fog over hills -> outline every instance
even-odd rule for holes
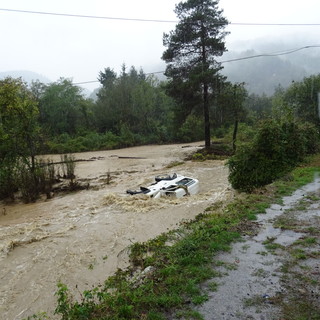
[[[35,72],[27,70],[11,70],[13,71],[0,72],[0,79],[3,79],[7,77],[18,78],[23,78],[21,79],[31,85],[32,81],[36,81],[38,80],[42,83],[47,84],[54,82],[45,76]],[[82,92],[85,96],[89,97],[92,93],[92,92],[85,88],[81,87],[82,88]]]
[[[20,78],[21,77],[25,82],[30,83],[33,81],[34,81],[38,80],[43,83],[48,83],[52,81],[45,76],[35,72],[27,70],[10,70],[12,71],[0,72],[0,79],[3,79],[7,77],[18,78]]]
[[[217,60],[223,62],[222,74],[228,77],[228,80],[232,82],[244,82],[249,93],[263,94],[272,95],[276,87],[280,85],[285,88],[289,86],[294,81],[300,81],[305,77],[318,74],[320,73],[320,47],[312,47],[304,48],[308,45],[302,40],[297,41],[292,37],[281,40],[275,40],[267,42],[263,39],[253,40],[250,42],[240,42],[235,44],[221,57]],[[21,70],[23,71],[14,71],[0,72],[0,79],[10,76],[16,78],[21,77],[30,84],[33,79],[45,83],[53,82],[45,76],[31,71]],[[166,66],[163,60],[156,64],[147,66],[142,66],[143,72],[148,73],[156,72],[155,76],[161,80],[165,80],[163,74],[157,72],[164,71]],[[97,89],[89,91],[83,84],[83,94],[94,99]],[[140,65],[135,67],[140,70]],[[97,88],[100,86],[97,81]],[[229,61],[234,59],[238,61]],[[309,45],[313,42],[309,41]],[[293,49],[301,49],[296,51]],[[295,51],[291,53],[288,52]]]
[[[280,85],[285,88],[289,86],[294,81],[301,81],[303,78],[320,73],[320,47],[309,47],[301,41],[296,42],[291,40],[268,42],[261,39],[248,44],[239,43],[239,48],[247,46],[247,49],[234,49],[224,54],[220,61],[224,61],[222,73],[227,76],[229,81],[234,82],[245,82],[247,90],[251,93],[273,95],[274,89]],[[237,61],[229,61],[227,60],[240,59]],[[253,47],[256,49],[248,49]]]

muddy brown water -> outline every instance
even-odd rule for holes
[[[45,311],[52,317],[55,307],[56,299],[54,295],[59,281],[66,283],[77,298],[82,291],[98,285],[119,268],[125,268],[128,263],[128,247],[135,242],[148,240],[168,230],[176,228],[182,221],[191,219],[216,201],[225,200],[233,196],[227,180],[228,171],[223,161],[189,162],[166,170],[165,166],[175,161],[181,161],[189,154],[200,148],[201,142],[188,145],[145,146],[118,150],[74,154],[76,159],[91,160],[76,162],[76,176],[79,181],[90,183],[91,189],[69,194],[57,194],[50,200],[41,200],[36,203],[28,204],[17,203],[0,205],[0,319],[19,320],[38,312]],[[125,191],[151,183],[156,175],[175,172],[197,178],[200,182],[200,191],[198,195],[175,200],[150,199],[127,195]],[[60,156],[52,155],[45,157],[59,162]],[[108,172],[111,176],[111,184],[106,184]]]

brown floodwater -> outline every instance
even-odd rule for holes
[[[98,285],[119,268],[125,268],[128,264],[128,247],[135,242],[145,241],[167,231],[175,228],[182,222],[193,218],[214,202],[227,199],[233,196],[227,177],[228,173],[223,161],[215,161],[195,162],[187,161],[180,165],[166,169],[167,165],[175,161],[182,161],[189,154],[200,148],[200,142],[187,145],[183,144],[155,146],[146,146],[108,151],[80,153],[74,155],[76,159],[83,160],[76,163],[76,176],[79,181],[90,184],[90,188],[75,193],[65,194],[58,193],[50,200],[43,199],[31,204],[24,204],[17,201],[12,204],[0,203],[0,319],[19,320],[38,312],[45,311],[52,317],[55,308],[57,283],[62,282],[67,285],[77,298],[82,292]],[[197,178],[200,182],[200,191],[197,195],[180,199],[148,199],[140,196],[130,196],[126,194],[126,189],[133,189],[150,184],[156,175],[174,172]],[[44,158],[59,162],[61,156],[49,155]],[[111,177],[111,183],[107,184],[108,173]]]

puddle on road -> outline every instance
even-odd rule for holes
[[[239,242],[234,244],[230,253],[223,253],[217,256],[214,260],[223,262],[222,266],[216,269],[226,275],[217,279],[213,279],[219,284],[217,292],[209,292],[209,300],[197,310],[208,320],[214,319],[225,320],[236,319],[267,320],[278,319],[278,312],[277,308],[274,304],[268,303],[269,299],[275,296],[283,290],[280,282],[282,261],[281,263],[281,257],[267,252],[263,242],[268,241],[285,246],[289,246],[299,239],[305,234],[291,230],[283,230],[273,226],[274,221],[278,218],[289,213],[300,201],[310,193],[320,196],[320,179],[315,176],[315,181],[296,191],[290,196],[283,198],[283,205],[273,205],[263,214],[259,215],[257,221],[261,226],[258,234],[253,237],[246,237],[243,242]],[[318,203],[299,213],[300,219],[309,222],[316,217],[319,217],[319,211],[315,210],[314,207],[319,208],[319,199]]]

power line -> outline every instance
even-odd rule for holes
[[[142,22],[170,23],[178,23],[179,21],[172,20],[152,19],[133,18],[115,17],[102,16],[86,15],[74,14],[60,13],[52,12],[38,11],[20,10],[16,9],[0,8],[0,11],[9,12],[21,13],[30,14],[47,15],[67,17],[78,18],[96,19],[111,20],[129,21]],[[235,22],[230,22],[229,25],[248,26],[320,26],[320,23],[257,23]]]
[[[90,81],[81,82],[73,83],[75,85],[79,85],[93,83],[101,82],[97,80],[92,80]],[[145,75],[162,74],[166,71],[157,71],[155,72],[145,73]]]
[[[251,26],[320,26],[320,23],[245,23],[237,22],[233,23],[231,22],[228,24],[232,25],[236,25]]]
[[[169,23],[175,23],[178,21],[151,19],[130,18],[114,17],[101,16],[83,15],[72,14],[62,13],[47,12],[39,11],[34,11],[22,10],[12,9],[0,8],[0,11],[3,11],[21,13],[33,14],[44,15],[61,16],[65,17],[82,18],[94,19],[115,20],[129,21],[146,22],[150,22]]]
[[[299,47],[301,48],[290,49],[282,51],[271,53],[267,53],[250,56],[232,59],[222,61],[218,62],[222,64],[225,63],[239,61],[262,57],[272,57],[285,55],[294,53],[303,50],[313,48],[320,48],[320,45],[308,45],[310,46]],[[92,80],[94,81],[90,81],[74,83],[74,85],[79,85],[100,82],[97,80]],[[157,74],[161,73],[162,74],[166,71],[157,71],[155,72],[146,73],[146,75]]]
[[[221,61],[219,62],[222,64],[224,63],[237,61],[246,60],[254,58],[265,57],[269,57],[280,56],[289,54],[306,49],[313,48],[319,48],[320,46],[320,45],[309,45],[311,46],[306,46],[294,49],[287,50],[278,52],[261,54],[250,56],[232,59]]]

